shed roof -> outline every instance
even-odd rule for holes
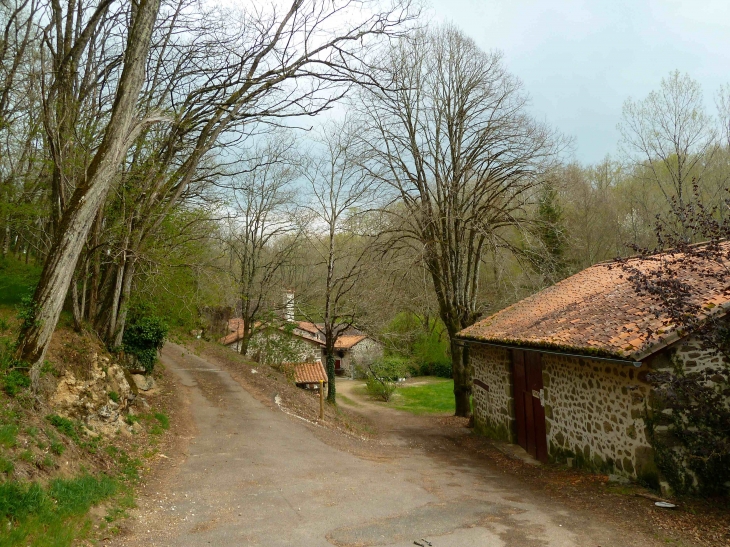
[[[294,365],[295,384],[310,383],[319,383],[319,381],[327,382],[327,374],[321,362],[316,362],[312,363],[303,363]]]
[[[616,263],[603,263],[592,266],[501,311],[459,332],[461,338],[511,345],[546,348],[588,354],[609,356],[638,361],[657,351],[682,335],[655,299],[644,292],[637,292],[634,283],[628,280],[627,271]],[[712,313],[725,313],[730,303],[730,284],[701,273],[703,268],[721,268],[720,264],[706,262],[699,268],[682,265],[682,255],[663,254],[648,259],[632,258],[626,264],[645,272],[651,271],[663,262],[672,262],[672,269],[678,272],[677,279],[694,287],[693,293],[706,316]]]

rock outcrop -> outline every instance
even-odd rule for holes
[[[136,397],[136,385],[128,380],[129,375],[123,368],[106,357],[94,353],[88,380],[81,380],[68,370],[61,379],[49,401],[54,411],[59,415],[83,422],[91,434],[109,435],[130,427],[124,422],[124,414]]]

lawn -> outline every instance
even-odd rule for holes
[[[417,414],[440,413],[454,413],[455,407],[453,388],[453,380],[440,378],[423,377],[418,379],[418,385],[399,387],[391,402],[395,408]]]

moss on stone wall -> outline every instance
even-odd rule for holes
[[[488,438],[501,441],[513,442],[513,436],[509,430],[502,424],[494,426],[481,419],[475,417],[474,426],[474,430],[479,434]]]

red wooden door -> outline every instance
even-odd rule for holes
[[[543,387],[542,378],[541,354],[536,352],[527,352],[520,350],[512,350],[515,412],[518,444],[535,458],[541,461],[547,461],[547,443],[544,410],[542,400],[542,391]]]
[[[340,371],[341,369],[341,361],[340,359],[336,359],[335,362],[335,371]]]

